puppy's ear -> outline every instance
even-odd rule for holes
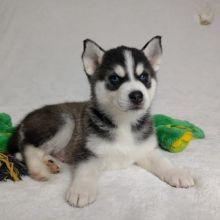
[[[85,39],[83,43],[84,43],[84,50],[82,56],[83,63],[85,71],[89,76],[93,75],[97,68],[100,64],[101,63],[104,52],[104,50],[97,44],[93,41],[89,39]]]
[[[150,63],[152,66],[155,72],[157,72],[159,69],[161,61],[162,55],[162,51],[161,36],[154,36],[142,49],[142,50]]]

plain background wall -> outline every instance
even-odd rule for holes
[[[155,107],[157,112],[171,113],[175,108],[176,114],[178,108],[182,109],[194,105],[195,101],[199,102],[198,112],[206,102],[202,94],[206,93],[208,97],[217,91],[207,90],[206,82],[209,78],[209,86],[214,86],[218,82],[209,71],[211,66],[213,71],[217,71],[219,58],[215,56],[220,50],[218,42],[219,38],[219,27],[217,23],[218,16],[213,24],[207,27],[201,26],[196,22],[195,17],[198,6],[198,1],[171,0],[165,1],[150,0],[146,1],[142,0],[137,1],[133,0],[121,1],[94,0],[86,1],[57,0],[51,1],[47,0],[31,1],[27,0],[17,1],[0,0],[0,18],[1,22],[0,29],[0,91],[1,97],[0,102],[1,110],[12,114],[15,121],[21,118],[26,112],[45,104],[85,99],[89,98],[89,87],[81,64],[82,41],[90,37],[106,49],[123,44],[140,48],[154,35],[162,35],[164,52],[163,62],[158,76],[160,84],[159,91],[159,100],[163,110],[158,109],[156,100]],[[192,92],[197,94],[197,100],[191,99]],[[182,105],[172,106],[176,102]],[[181,93],[178,97],[173,93]],[[167,95],[170,99],[163,99]]]

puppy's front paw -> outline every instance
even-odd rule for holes
[[[95,189],[92,187],[88,186],[84,188],[85,187],[79,187],[72,185],[69,189],[66,195],[66,199],[68,203],[72,206],[78,207],[82,207],[86,206],[91,203],[95,201],[96,197],[96,189]]]
[[[182,188],[186,188],[191,187],[195,185],[194,179],[192,177],[187,171],[180,169],[169,169],[161,178],[161,179],[170,185],[174,187]]]

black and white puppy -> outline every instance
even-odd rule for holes
[[[84,50],[82,56],[84,68],[91,86],[91,98],[88,102],[74,103],[66,103],[55,105],[47,106],[37,110],[27,115],[17,128],[9,143],[9,148],[11,153],[21,154],[28,168],[30,175],[35,179],[40,180],[44,180],[48,179],[53,171],[49,165],[55,164],[55,157],[72,165],[73,179],[66,195],[66,199],[70,205],[82,207],[87,205],[95,200],[97,192],[97,182],[102,171],[109,169],[121,169],[129,166],[135,164],[151,172],[172,186],[179,187],[189,187],[194,185],[194,180],[186,171],[176,168],[165,158],[159,152],[158,145],[151,120],[150,109],[151,103],[154,97],[157,83],[156,74],[159,69],[162,54],[161,37],[157,36],[149,41],[141,50],[123,46],[113,49],[105,51],[93,41],[89,40],[84,40]]]

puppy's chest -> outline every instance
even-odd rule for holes
[[[101,158],[105,169],[118,169],[125,168],[129,166],[134,163],[144,155],[152,148],[152,144],[147,140],[141,142],[137,140],[136,134],[132,131],[130,126],[122,126],[114,130],[114,137],[111,141],[99,138],[94,138],[95,143],[96,141],[96,146],[91,146],[93,152]]]

